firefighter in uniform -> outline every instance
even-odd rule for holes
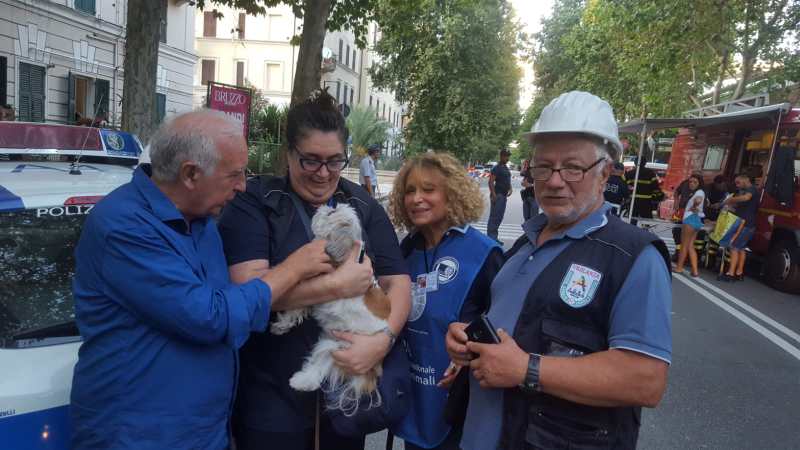
[[[646,158],[641,158],[639,164],[639,178],[634,198],[634,207],[633,216],[648,219],[653,218],[652,211],[663,198],[663,193],[660,188],[659,180],[655,172],[651,169],[646,167]],[[636,179],[635,171],[633,171],[631,178],[626,180],[631,190],[633,190]]]

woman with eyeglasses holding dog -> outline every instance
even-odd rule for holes
[[[338,338],[349,342],[349,348],[333,352],[335,363],[351,374],[364,374],[380,364],[391,348],[408,315],[410,284],[406,266],[401,256],[395,232],[384,209],[360,186],[341,177],[341,172],[347,165],[346,143],[348,134],[344,119],[331,96],[324,91],[289,109],[286,129],[288,173],[285,177],[263,176],[248,180],[246,192],[238,194],[222,213],[219,224],[232,281],[241,283],[267,272],[313,238],[309,223],[316,209],[323,205],[348,204],[356,210],[362,225],[367,256],[361,264],[356,255],[330,273],[303,281],[282,297],[273,299],[272,312],[308,306],[327,301],[363,295],[372,284],[373,273],[391,301],[390,325],[381,332],[368,336],[339,332]],[[234,417],[234,435],[238,449],[245,450],[272,448],[284,450],[312,450],[317,439],[321,450],[356,450],[364,447],[364,436],[350,437],[338,434],[324,408],[319,392],[298,392],[289,387],[289,378],[298,371],[318,339],[321,327],[310,317],[284,334],[253,333],[240,352],[240,375]]]
[[[496,242],[469,225],[479,219],[484,209],[484,202],[478,186],[454,157],[443,153],[426,153],[414,157],[405,164],[396,177],[389,205],[390,214],[396,226],[410,232],[400,245],[412,275],[412,309],[401,338],[407,345],[411,362],[412,394],[411,411],[394,431],[397,436],[404,438],[406,450],[427,449],[458,449],[463,418],[451,417],[446,421],[443,416],[448,393],[445,387],[437,386],[446,378],[445,384],[451,383],[457,369],[450,368],[450,360],[445,347],[445,336],[450,322],[469,322],[488,308],[490,284],[502,262],[502,250]]]

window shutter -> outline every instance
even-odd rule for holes
[[[243,40],[245,39],[245,22],[246,14],[244,13],[239,13],[238,22],[238,39]]]
[[[95,6],[95,0],[75,0],[75,9],[86,13],[94,15],[96,11]]]
[[[349,67],[350,65],[350,48],[349,43],[346,47],[345,60],[345,65]]]
[[[352,55],[353,53],[352,62],[352,67],[355,72],[356,68],[356,51],[354,48]]]
[[[76,119],[75,113],[76,109],[76,80],[74,75],[70,71],[68,74],[67,80],[68,96],[67,123],[71,124],[75,123]]]
[[[354,103],[354,91],[352,88],[350,91],[350,104],[353,105]]]
[[[0,57],[0,105],[4,105],[7,104],[7,57]]]
[[[244,62],[242,61],[237,61],[236,64],[236,82],[237,86],[244,86]]]
[[[215,72],[215,60],[202,60],[202,65],[201,84],[206,85],[210,82],[214,82]]]
[[[166,110],[166,95],[164,94],[156,93],[156,115],[157,123],[161,123],[164,119]]]
[[[31,82],[31,121],[38,122],[44,122],[45,118],[44,110],[45,108],[44,102],[45,98],[44,85],[45,87],[45,68],[40,66],[31,66],[30,78]]]
[[[23,63],[19,63],[19,88],[18,111],[18,116],[20,121],[31,121],[31,106],[30,69],[30,65]]]
[[[94,102],[95,112],[95,117],[105,117],[110,123],[108,116],[108,109],[110,93],[110,84],[108,80],[100,79],[95,79],[95,98]]]
[[[217,20],[213,12],[204,12],[204,20],[203,37],[216,37],[216,24]]]
[[[345,83],[343,91],[342,102],[343,104],[347,104],[347,99],[348,87]]]
[[[341,82],[337,81],[336,93],[336,97],[337,103],[340,101],[340,94]]]
[[[341,38],[339,41],[339,51],[337,56],[338,58],[338,62],[342,62],[344,58],[343,49],[343,41]]]

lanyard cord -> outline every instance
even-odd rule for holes
[[[441,244],[448,235],[449,233],[449,229],[444,235],[437,245],[433,249],[432,255],[431,266],[435,264],[437,252]],[[426,269],[426,273],[430,273],[434,267],[429,267],[428,262],[427,255],[427,251],[424,244],[424,237],[423,239],[423,255]]]

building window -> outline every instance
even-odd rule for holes
[[[386,103],[385,105],[384,103],[382,112],[381,116],[385,121],[386,115]]]
[[[337,81],[336,88],[336,98],[338,104],[340,101],[340,94],[341,82],[339,81]]]
[[[237,27],[238,35],[238,39],[243,40],[245,39],[245,32],[246,14],[244,13],[239,13],[238,20],[238,29]]]
[[[276,41],[285,41],[287,36],[281,36],[281,30],[282,16],[280,15],[271,14],[267,16],[268,22],[268,26],[269,40]]]
[[[93,15],[95,15],[96,11],[95,6],[95,0],[75,0],[74,5],[75,3],[75,9],[79,11]]]
[[[347,104],[348,85],[346,84],[345,83],[343,91],[342,104]]]
[[[163,13],[160,20],[160,24],[159,39],[161,43],[167,43],[167,9],[166,6],[163,10]]]
[[[283,88],[283,73],[282,68],[280,63],[266,63],[266,73],[267,79],[265,85],[267,90],[272,91],[281,91]]]
[[[350,104],[353,105],[354,103],[354,91],[352,88],[350,91]]]
[[[156,122],[159,123],[163,122],[166,112],[166,94],[156,93]]]
[[[372,107],[373,99],[372,95],[370,95],[369,98],[369,105],[370,109]]]
[[[45,67],[19,62],[19,81],[18,120],[22,121],[39,122],[44,122],[45,116],[45,80],[46,74]]]
[[[378,98],[376,101],[376,118],[379,117],[380,105],[380,101]]]
[[[352,53],[352,67],[355,72],[356,69],[356,50],[354,49]]]
[[[340,62],[342,61],[344,56],[343,51],[343,40],[341,39],[339,40],[339,44],[338,61]]]
[[[67,89],[68,89],[67,123],[92,124],[97,119],[101,118],[108,121],[108,109],[110,93],[110,82],[107,80],[90,78],[69,73]]]
[[[0,57],[0,106],[7,104],[7,57]]]
[[[215,81],[215,60],[211,60],[203,59],[201,64],[202,64],[201,84],[206,85],[210,82]]]
[[[217,19],[213,11],[204,12],[204,16],[203,37],[216,37],[216,31]]]
[[[245,62],[243,61],[236,61],[236,85],[239,86],[244,86],[245,76]]]
[[[345,61],[345,65],[349,67],[350,65],[350,48],[349,43],[346,47]]]

